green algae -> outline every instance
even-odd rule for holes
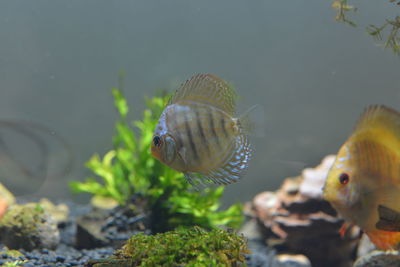
[[[151,236],[140,234],[131,237],[122,249],[117,251],[111,258],[103,260],[94,260],[89,262],[86,266],[99,267],[128,266],[230,266],[246,266],[245,259],[245,254],[251,253],[247,249],[247,243],[243,236],[239,236],[235,232],[218,229],[207,231],[198,227],[182,228],[168,232]]]
[[[36,204],[30,204],[26,205],[13,205],[4,216],[0,222],[0,229],[7,227],[8,228],[17,228],[22,230],[21,234],[32,232],[37,230],[37,227],[41,220],[44,213],[43,209],[40,205]]]
[[[50,248],[55,247],[59,240],[59,234],[56,223],[52,219],[51,215],[46,212],[40,204],[36,203],[30,203],[22,205],[15,205],[11,206],[0,221],[0,241],[9,248],[14,249],[21,249],[30,250],[43,247]]]

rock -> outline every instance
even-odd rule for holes
[[[137,209],[135,205],[132,204],[124,207],[120,206],[111,210],[99,209],[95,208],[86,214],[77,217],[77,221],[76,242],[76,246],[81,249],[86,248],[92,248],[104,246],[108,246],[119,247],[133,235],[139,232],[146,231],[149,227],[148,216],[142,211]]]
[[[335,156],[327,156],[320,165],[313,169],[305,169],[299,177],[286,179],[279,190],[275,192],[264,192],[257,195],[251,204],[246,206],[245,213],[256,221],[268,245],[277,249],[278,254],[303,254],[310,260],[313,266],[351,266],[355,256],[358,242],[361,233],[358,227],[354,226],[349,229],[343,238],[339,234],[339,230],[344,221],[338,217],[336,212],[327,201],[322,199],[322,185]]]
[[[398,251],[387,251],[375,250],[358,259],[354,264],[353,267],[375,267],[379,266],[390,267],[396,267],[400,266],[400,252]]]
[[[324,158],[319,166],[315,168],[307,168],[303,170],[301,176],[303,180],[300,186],[299,190],[300,194],[308,197],[322,199],[322,189],[324,185],[326,177],[330,168],[333,164],[337,155],[329,155]]]
[[[96,195],[91,198],[91,202],[90,200],[92,206],[98,208],[98,209],[102,209],[111,210],[115,208],[119,205],[118,201],[110,197],[105,197],[97,195]]]
[[[357,252],[357,258],[359,258],[377,249],[375,245],[371,242],[366,234],[363,234],[359,243],[358,249]]]
[[[83,249],[94,248],[104,246],[108,243],[104,233],[101,230],[104,222],[109,214],[101,210],[96,209],[87,214],[78,217],[77,219],[76,248]]]
[[[262,234],[256,220],[252,219],[244,223],[240,230],[239,229],[239,233],[244,235],[248,240],[258,240],[256,241],[262,240]]]
[[[51,249],[56,247],[60,239],[58,228],[54,220],[39,204],[31,203],[23,205],[15,205],[11,206],[0,222],[0,241],[10,249],[24,249],[29,251],[35,248],[47,248]]]
[[[0,220],[6,212],[9,206],[14,204],[15,202],[15,198],[13,194],[8,190],[0,183]]]
[[[43,208],[45,211],[49,213],[58,225],[62,224],[67,222],[69,213],[69,209],[67,205],[65,204],[60,204],[56,205],[52,203],[52,202],[45,198],[42,198],[39,203]]]
[[[274,263],[270,266],[273,267],[311,267],[311,264],[308,258],[303,255],[300,254],[296,255],[286,254],[282,254],[280,255],[276,255]]]

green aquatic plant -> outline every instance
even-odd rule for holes
[[[150,147],[154,131],[159,117],[167,102],[168,96],[160,96],[146,99],[147,107],[144,111],[142,120],[129,123],[127,117],[129,110],[127,102],[120,89],[114,88],[112,92],[119,117],[115,125],[116,134],[113,138],[113,149],[106,153],[102,158],[96,154],[85,164],[98,177],[90,177],[84,182],[73,181],[70,185],[74,192],[85,192],[97,196],[116,199],[121,205],[128,203],[132,196],[140,195],[147,200],[152,216],[152,229],[157,232],[173,229],[178,226],[185,226],[198,225],[208,229],[218,226],[238,227],[242,221],[242,205],[238,203],[223,211],[219,211],[220,205],[220,199],[224,191],[224,187],[212,188],[207,188],[202,191],[193,190],[191,186],[184,178],[182,174],[164,165],[150,155]]]
[[[377,40],[384,42],[383,46],[392,50],[395,54],[400,55],[400,16],[396,15],[393,19],[386,19],[384,23],[380,27],[372,24],[366,27],[367,33],[369,34]],[[333,8],[337,9],[337,14],[335,18],[336,21],[343,22],[355,27],[358,25],[348,18],[348,12],[357,10],[357,8],[349,4],[349,0],[335,0],[332,4]],[[389,0],[390,3],[400,5],[400,1],[394,0]]]
[[[172,231],[152,236],[140,234],[132,236],[123,247],[118,251],[111,258],[103,260],[94,260],[86,265],[95,267],[100,266],[106,267],[119,266],[220,266],[246,266],[245,255],[250,253],[247,248],[247,244],[243,236],[239,236],[232,231],[227,231],[220,229],[215,229],[211,231],[206,231],[198,227],[182,228]]]

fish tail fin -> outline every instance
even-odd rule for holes
[[[264,109],[262,105],[257,104],[251,107],[244,112],[237,120],[237,122],[241,131],[241,133],[248,135],[252,135],[258,137],[264,137],[265,135],[265,114]]]

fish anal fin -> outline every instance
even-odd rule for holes
[[[394,210],[382,205],[379,205],[378,208],[379,220],[376,224],[376,228],[379,230],[394,232],[400,232],[400,212]]]
[[[196,102],[210,105],[218,108],[222,110],[231,115],[233,115],[235,111],[235,101],[236,97],[235,89],[225,81],[214,75],[210,74],[199,74],[194,76],[181,85],[181,87],[177,89],[174,95],[170,98],[169,104],[173,104],[183,102]]]
[[[237,181],[241,178],[248,167],[248,163],[252,155],[252,150],[249,143],[247,136],[243,135],[236,136],[234,151],[231,156],[222,166],[205,174],[204,178],[208,179],[217,184],[229,184]]]
[[[182,161],[183,161],[185,165],[187,165],[186,150],[186,148],[185,147],[181,147],[178,152],[178,153],[182,159]]]

